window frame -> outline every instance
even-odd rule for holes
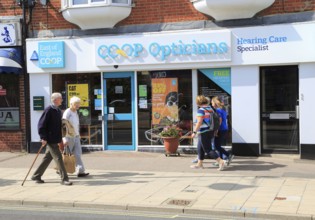
[[[4,106],[0,106],[0,110],[4,112],[7,111],[16,111],[12,113],[9,114],[14,117],[14,115],[16,115],[18,119],[18,122],[16,126],[10,127],[2,127],[2,124],[0,124],[0,131],[16,131],[21,130],[21,107],[20,88],[20,77],[19,75],[9,74],[4,74],[0,77],[15,77],[18,79],[13,79],[14,82],[18,81],[18,83],[12,83],[12,85],[9,86],[2,83],[0,85],[4,87],[3,88],[7,90],[7,94],[10,93],[11,90],[16,91],[18,95],[17,96],[16,105]],[[10,87],[13,85],[14,89]],[[4,117],[4,115],[1,116]]]
[[[63,2],[63,4],[62,4],[64,8],[68,7],[75,8],[87,7],[104,6],[123,6],[121,7],[131,6],[132,4],[132,0],[127,0],[127,3],[114,3],[113,0],[105,0],[96,2],[92,2],[92,0],[88,0],[86,4],[73,4],[73,0],[62,0]]]

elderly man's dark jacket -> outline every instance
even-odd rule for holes
[[[42,140],[46,140],[49,143],[55,143],[53,144],[60,143],[62,140],[62,117],[61,110],[57,107],[51,105],[47,107],[46,107],[39,120],[38,125],[38,131],[39,135]]]

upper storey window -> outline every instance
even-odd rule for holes
[[[212,17],[216,20],[224,20],[239,19],[252,18],[255,14],[264,9],[272,5],[275,0],[219,0],[190,0],[196,9],[197,10]]]
[[[72,6],[79,5],[84,5],[84,4],[86,5],[96,3],[110,4],[114,4],[129,5],[130,0],[110,0],[112,1],[108,0],[73,0],[69,2],[72,2]]]
[[[63,15],[66,20],[79,26],[82,30],[89,29],[110,28],[114,27],[117,23],[126,18],[130,15],[132,7],[132,0],[62,0],[62,8],[61,10]]]

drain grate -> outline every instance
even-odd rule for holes
[[[275,197],[274,200],[286,200],[286,197]]]
[[[187,206],[191,204],[193,202],[190,200],[186,200],[176,199],[172,199],[174,200],[170,200],[167,204],[172,205],[183,206]]]
[[[184,190],[183,192],[196,193],[197,191],[198,190],[189,189],[191,190],[187,189],[189,190]]]

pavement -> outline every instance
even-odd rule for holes
[[[108,151],[104,152],[93,152],[83,154],[82,158],[90,175],[85,178],[79,178],[74,175],[70,175],[70,179],[75,185],[67,186],[60,185],[60,179],[54,169],[53,162],[42,177],[46,184],[37,184],[29,179],[44,155],[39,156],[23,187],[21,185],[34,159],[36,154],[0,152],[0,205],[89,208],[137,211],[168,212],[182,214],[228,216],[236,218],[279,219],[315,219],[315,161],[298,159],[296,155],[267,155],[259,157],[235,157],[231,165],[222,171],[218,171],[216,167],[212,166],[213,160],[205,160],[205,169],[190,169],[191,162],[197,155],[182,154],[177,157],[167,157],[161,153],[135,152],[118,152]]]

